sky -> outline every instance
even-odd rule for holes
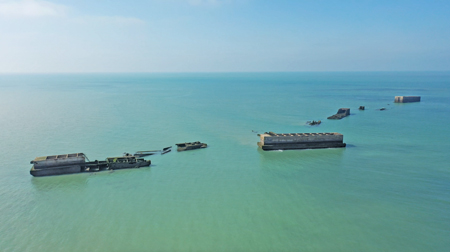
[[[126,1],[110,0],[0,0],[0,73],[87,73],[106,72],[263,72],[308,71],[450,71],[450,0],[295,0],[141,0]]]

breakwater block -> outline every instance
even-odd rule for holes
[[[407,103],[416,102],[420,102],[421,98],[420,96],[395,96],[395,98],[394,102],[397,103]]]
[[[350,108],[340,108],[336,114],[329,117],[326,119],[341,119],[345,117],[350,115]]]
[[[302,149],[332,148],[346,147],[346,145],[343,141],[343,135],[339,133],[282,133],[280,134],[272,132],[267,132],[260,135],[260,142],[258,142],[258,146],[265,150],[279,150]]]

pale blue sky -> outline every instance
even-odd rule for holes
[[[138,1],[96,0],[17,0],[0,0],[0,73],[100,72],[222,72],[289,71],[450,71],[450,1],[416,0],[403,1],[339,0],[272,1],[266,0],[145,0]]]

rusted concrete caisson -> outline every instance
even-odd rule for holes
[[[38,157],[30,162],[33,165],[29,173],[34,176],[44,176],[68,174],[84,172],[88,172],[104,170],[135,168],[150,166],[151,162],[150,160],[146,160],[134,156],[114,157],[107,158],[105,161],[98,161],[98,160],[86,162],[87,157],[82,153],[75,153],[71,154],[66,154]]]
[[[264,150],[279,150],[302,149],[331,148],[337,148],[344,147],[347,145],[343,141],[343,135],[339,133],[291,133],[279,134],[271,132],[260,134],[260,142],[257,144]]]

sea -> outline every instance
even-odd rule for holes
[[[2,74],[0,80],[0,251],[216,251],[220,252],[287,251],[450,251],[450,72],[300,72],[296,73],[177,73],[103,74]],[[101,160],[137,151],[158,150],[173,145],[173,152],[148,156],[153,165],[144,168],[43,177],[30,176],[30,161],[40,156],[83,152],[91,160]],[[257,145],[259,134],[270,131],[284,133],[338,132],[344,135],[345,148],[304,150],[262,151]],[[206,149],[177,152],[175,143],[199,141],[209,144]],[[394,96],[421,95],[421,101],[414,103],[394,103]],[[350,108],[351,115],[340,120],[327,120],[341,108]],[[321,120],[321,125],[309,126],[307,121]]]

